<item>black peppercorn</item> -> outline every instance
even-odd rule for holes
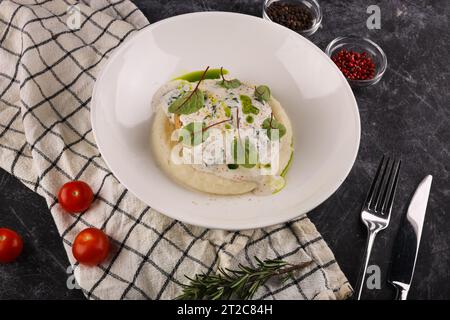
[[[291,29],[297,32],[300,32],[309,29],[313,26],[314,18],[310,8],[300,3],[295,3],[287,1],[276,1],[269,5],[267,9],[267,13],[269,17],[272,21],[282,25]]]

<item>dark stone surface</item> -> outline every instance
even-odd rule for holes
[[[379,234],[370,262],[380,266],[382,274],[381,289],[368,291],[363,296],[368,299],[391,299],[394,293],[386,281],[392,245],[401,217],[405,212],[408,201],[419,181],[427,174],[435,175],[414,279],[409,298],[414,299],[450,299],[450,184],[449,171],[450,118],[448,81],[450,44],[448,18],[450,14],[450,6],[448,0],[428,1],[378,1],[381,11],[381,30],[367,30],[365,22],[368,16],[365,9],[374,1],[320,1],[324,11],[323,27],[310,39],[322,49],[336,36],[352,34],[369,37],[381,45],[388,57],[389,67],[382,81],[378,85],[355,92],[361,114],[362,136],[358,158],[348,178],[333,196],[309,215],[332,249],[341,267],[351,283],[355,283],[367,234],[359,220],[360,207],[382,153],[395,154],[403,159],[403,168],[390,228]],[[13,228],[23,235],[25,242],[25,253],[13,264],[0,266],[0,299],[46,299],[78,299],[83,297],[78,290],[68,290],[66,286],[68,261],[51,216],[42,199],[34,194],[4,171],[0,171],[0,226]],[[152,1],[136,0],[137,5],[152,22],[171,16],[194,11],[215,10],[233,11],[261,16],[262,1],[258,0],[184,0],[174,1],[158,0]]]

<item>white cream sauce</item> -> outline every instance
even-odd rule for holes
[[[203,80],[198,88],[205,94],[205,106],[196,112],[186,115],[180,115],[179,118],[182,127],[192,122],[203,122],[206,127],[228,119],[232,120],[220,124],[214,125],[213,128],[223,133],[228,132],[236,135],[241,134],[241,139],[245,139],[245,135],[246,129],[260,129],[264,120],[271,117],[272,110],[271,106],[266,102],[261,102],[255,99],[254,93],[256,87],[243,83],[238,88],[226,89],[218,84],[221,80]],[[208,157],[204,156],[201,164],[194,164],[192,165],[195,170],[211,173],[218,176],[236,181],[252,181],[258,183],[258,188],[253,192],[261,194],[268,194],[280,189],[284,184],[284,178],[278,175],[261,175],[261,169],[265,165],[259,162],[254,168],[246,168],[241,165],[236,169],[231,169],[225,164],[212,164],[208,163]],[[160,97],[160,107],[162,107],[170,122],[175,123],[175,115],[168,111],[170,105],[177,99],[186,93],[192,91],[195,87],[197,83],[191,83],[183,80],[179,80],[168,84]],[[251,99],[251,104],[258,109],[257,114],[251,113],[244,113],[243,106],[241,99],[242,95],[246,96]],[[204,155],[209,153],[204,151],[212,147],[213,139],[214,134],[210,134],[201,145],[202,150]],[[265,133],[261,139],[265,139],[267,143],[270,141]],[[193,148],[187,148],[185,152],[194,152]],[[223,156],[225,152],[222,148],[220,151]],[[237,130],[237,121],[239,121],[239,130]],[[243,136],[240,132],[244,132]]]

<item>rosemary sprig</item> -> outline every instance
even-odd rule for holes
[[[190,281],[188,285],[183,285],[183,290],[181,294],[177,299],[186,300],[199,300],[203,299],[220,300],[225,300],[234,298],[241,299],[251,299],[260,287],[269,279],[273,277],[281,277],[282,283],[291,277],[293,273],[311,264],[312,261],[296,265],[291,264],[279,259],[266,260],[262,261],[255,256],[257,263],[255,268],[250,267],[240,264],[237,270],[219,268],[217,274],[198,274],[193,278],[186,276]]]

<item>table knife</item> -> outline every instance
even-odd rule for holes
[[[423,225],[433,176],[429,175],[422,180],[417,188],[412,198],[407,211],[406,216],[401,225],[395,241],[389,281],[397,290],[397,300],[406,300],[413,277],[417,257],[420,243]]]

